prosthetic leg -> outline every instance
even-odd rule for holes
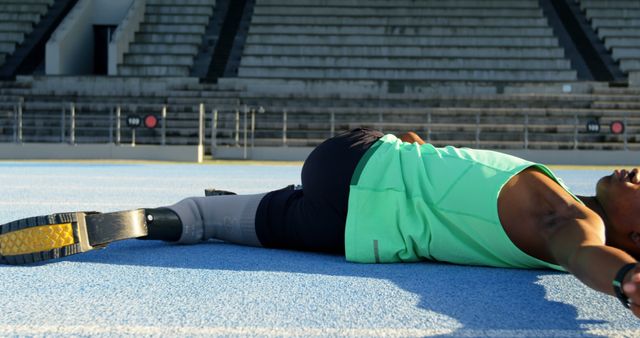
[[[228,192],[215,190],[207,192],[208,197],[194,197],[183,200],[170,207],[151,209],[140,209],[110,213],[84,212],[61,213],[45,216],[27,218],[5,224],[0,226],[0,263],[17,265],[39,262],[103,248],[109,243],[120,240],[135,238],[150,240],[162,240],[181,243],[193,243],[214,238],[238,244],[260,246],[255,230],[255,217],[258,206],[264,194],[256,195],[237,195]]]

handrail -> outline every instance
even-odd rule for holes
[[[134,114],[141,118],[153,113],[159,120],[158,128],[153,130],[138,129],[136,143],[171,144],[202,144],[212,148],[223,146],[248,147],[268,145],[282,146],[313,145],[340,132],[360,126],[368,126],[392,133],[414,130],[436,145],[450,144],[477,147],[492,147],[530,149],[542,147],[576,149],[592,148],[627,149],[640,148],[640,115],[628,110],[601,109],[535,108],[444,108],[435,107],[413,108],[293,107],[224,106],[196,105],[192,111],[183,105],[121,103],[64,102],[55,109],[53,103],[35,105],[17,99],[13,113],[0,115],[0,141],[33,142],[38,140],[75,143],[92,142],[126,143],[133,135],[130,128],[126,127],[127,116]],[[609,130],[609,124],[619,122],[625,127],[618,135]],[[599,124],[600,131],[589,130],[587,122]]]

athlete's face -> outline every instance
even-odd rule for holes
[[[598,181],[596,188],[596,197],[604,210],[607,218],[607,243],[624,250],[636,256],[640,254],[640,175],[637,168],[630,170],[623,169],[615,170],[611,175],[603,177]]]

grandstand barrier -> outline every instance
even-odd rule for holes
[[[26,101],[17,97],[13,110],[0,113],[0,141],[16,145],[35,144],[58,144],[59,154],[51,154],[52,158],[78,158],[70,153],[76,149],[82,158],[87,156],[83,149],[95,149],[94,158],[120,156],[129,157],[113,148],[157,147],[157,152],[173,153],[172,146],[187,146],[204,151],[205,145],[215,158],[268,159],[302,160],[310,148],[339,133],[358,127],[371,127],[387,133],[400,134],[412,129],[436,146],[452,146],[502,150],[506,152],[567,151],[585,151],[628,152],[627,157],[633,159],[631,154],[640,150],[640,118],[637,113],[640,106],[633,102],[617,102],[597,101],[589,108],[447,107],[332,107],[239,105],[234,108],[198,105],[195,112],[178,111],[167,104],[115,104],[107,102],[61,102],[57,104]],[[131,117],[138,124],[151,113],[154,128],[150,130],[124,127]],[[44,156],[30,147],[15,147],[17,152],[29,150],[34,157]],[[18,156],[7,149],[4,156]],[[158,154],[157,159],[168,159]],[[107,144],[113,147],[97,146]]]
[[[141,145],[89,144],[38,143],[0,143],[0,159],[5,160],[39,159],[54,160],[100,160],[104,159],[109,160],[139,160],[193,162],[202,163],[204,156],[204,151],[202,146],[196,145],[174,145],[170,146],[148,145]]]
[[[109,159],[202,162],[204,158],[204,105],[200,105],[198,137],[197,143],[184,145],[166,143],[167,106],[163,106],[160,111],[160,115],[136,115],[129,105],[124,107],[134,114],[125,115],[120,105],[110,107],[108,115],[94,115],[79,117],[77,113],[78,106],[73,102],[62,102],[59,116],[51,113],[26,116],[24,109],[25,103],[23,98],[18,98],[12,112],[4,112],[0,116],[0,135],[6,143],[0,143],[0,159]],[[139,144],[136,140],[136,129],[144,125],[149,128],[160,128],[159,144]],[[76,136],[82,131],[88,131],[92,134],[106,134],[106,142],[99,143],[83,141]],[[150,125],[145,121],[148,117],[152,117]],[[43,131],[46,135],[37,135],[38,130]],[[129,134],[126,143],[123,134]],[[96,140],[93,135],[90,140]],[[25,123],[26,118],[30,121]]]

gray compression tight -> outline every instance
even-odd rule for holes
[[[178,243],[194,243],[212,238],[239,244],[253,246],[261,246],[256,233],[255,224],[256,211],[261,200],[267,194],[259,194],[255,195],[229,195],[188,198],[168,207],[178,215],[182,224],[182,234]]]

